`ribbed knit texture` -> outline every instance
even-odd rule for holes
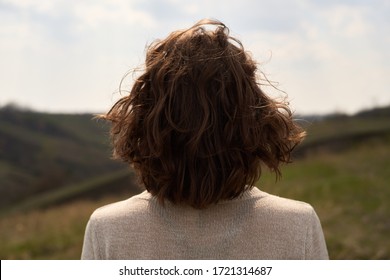
[[[243,194],[240,198],[221,202],[204,210],[197,210],[187,206],[174,205],[168,202],[163,207],[146,191],[129,199],[99,208],[92,214],[86,229],[82,254],[82,259],[329,259],[321,226],[318,218],[312,207],[306,203],[278,197],[253,188]]]

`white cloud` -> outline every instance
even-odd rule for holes
[[[131,25],[135,28],[149,28],[158,26],[153,18],[147,13],[136,9],[131,1],[115,0],[99,2],[94,1],[88,2],[81,1],[74,5],[73,8],[74,13],[78,18],[82,24],[91,27],[98,27],[107,24],[120,26],[121,25]]]
[[[327,9],[320,13],[321,17],[327,22],[330,31],[334,34],[345,37],[350,38],[365,36],[369,32],[373,29],[365,17],[366,9],[361,7],[352,7],[345,5],[337,5]]]
[[[35,1],[29,0],[3,0],[3,4],[8,6],[12,6],[17,8],[19,9],[26,10],[43,13],[48,13],[52,14],[57,12],[58,5],[59,3],[63,3],[64,1],[42,0]]]
[[[301,113],[324,113],[338,110],[352,113],[362,108],[373,105],[374,102],[390,103],[390,95],[387,90],[390,85],[390,81],[384,76],[390,72],[389,57],[384,48],[388,42],[380,32],[376,32],[366,7],[355,7],[336,5],[331,5],[315,9],[311,5],[303,6],[311,16],[303,17],[297,21],[294,29],[284,32],[274,32],[270,30],[259,30],[246,34],[245,39],[251,43],[248,47],[254,54],[258,61],[263,62],[262,66],[270,79],[280,83],[280,88],[288,93],[293,107]]]

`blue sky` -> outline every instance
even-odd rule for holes
[[[202,18],[215,18],[221,20],[230,28],[232,35],[238,37],[259,63],[261,69],[269,79],[278,83],[278,87],[287,93],[291,106],[296,112],[304,114],[341,112],[352,113],[363,109],[390,104],[390,0],[356,1],[319,1],[299,0],[283,1],[279,0],[265,1],[246,0],[234,1],[210,1],[152,0],[148,1],[134,0],[84,0],[80,1],[60,0],[0,0],[0,106],[12,102],[35,110],[53,112],[105,112],[119,97],[118,88],[120,80],[126,72],[142,64],[146,45],[156,39],[164,37],[173,30],[186,28]],[[266,86],[265,91],[276,97],[282,94]],[[127,80],[129,88],[132,80]]]

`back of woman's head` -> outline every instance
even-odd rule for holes
[[[240,42],[230,36],[228,28],[220,22],[207,20],[199,22],[189,29],[172,33],[164,40],[154,42],[147,50],[145,70],[136,80],[129,95],[122,98],[114,105],[105,117],[113,122],[111,130],[115,156],[131,164],[138,173],[146,189],[161,202],[168,201],[190,205],[196,208],[204,208],[219,201],[237,197],[254,184],[260,178],[262,162],[280,176],[280,163],[289,162],[292,149],[302,140],[304,133],[293,121],[291,113],[287,105],[271,99],[263,93],[256,78],[256,64],[244,50]]]

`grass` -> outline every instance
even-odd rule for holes
[[[9,215],[0,219],[0,241],[0,259],[80,259],[85,227],[89,217],[96,208],[119,199],[125,198],[125,195],[121,195],[107,197],[96,201],[88,200],[82,200],[73,202],[52,208],[28,212]]]
[[[93,194],[104,188],[108,188],[112,185],[123,184],[131,184],[132,173],[127,169],[116,171],[94,177],[91,179],[85,180],[81,182],[69,185],[33,196],[20,203],[8,208],[2,212],[0,212],[3,215],[15,212],[26,211],[33,209],[51,206],[79,197]]]
[[[99,176],[82,182],[41,194],[35,196],[2,212],[0,216],[0,259],[79,259],[81,252],[85,227],[89,217],[95,209],[109,203],[124,199],[140,191],[132,183],[132,173],[127,169]]]
[[[88,180],[93,177],[125,168],[119,162],[115,162],[110,159],[111,151],[109,144],[108,130],[107,123],[92,120],[92,115],[66,115],[4,110],[0,109],[0,209],[3,210],[26,199],[30,199],[38,193],[49,192],[56,188],[64,189],[71,185],[77,184],[81,181]]]
[[[267,173],[259,183],[260,189],[278,195],[308,202],[313,205],[321,220],[327,242],[329,252],[331,259],[390,259],[390,241],[388,237],[390,232],[390,206],[388,202],[390,195],[390,152],[388,138],[378,142],[374,140],[358,145],[351,146],[348,150],[341,153],[323,153],[311,155],[284,168],[283,179],[275,184],[275,178]]]

